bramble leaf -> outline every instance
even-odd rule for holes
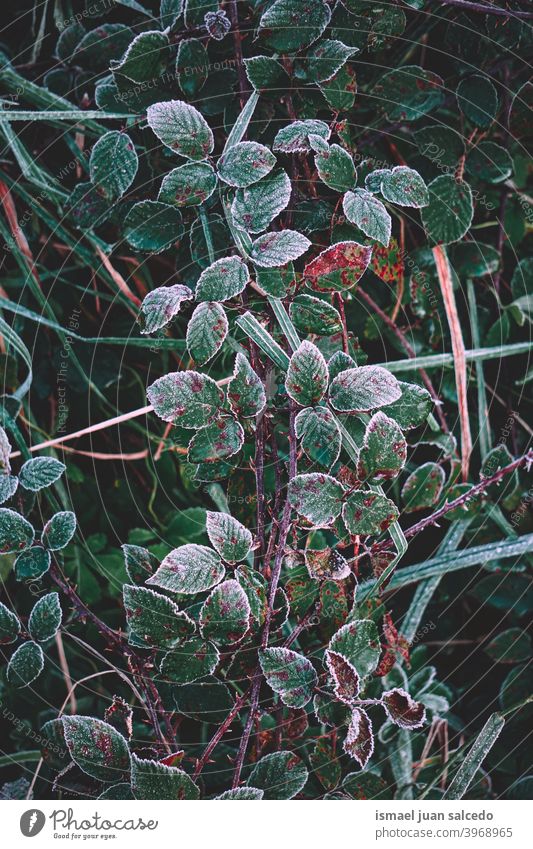
[[[173,592],[193,595],[212,588],[222,580],[225,574],[225,569],[218,555],[208,547],[196,544],[186,544],[172,551],[165,557],[156,573],[146,581],[147,584],[160,587]]]
[[[388,479],[396,477],[405,464],[407,453],[407,443],[397,422],[385,415],[384,411],[379,411],[372,416],[366,427],[363,444],[359,454],[358,477],[362,480],[369,478],[377,480]]]
[[[127,134],[117,131],[112,131],[107,133],[98,140],[92,149],[89,164],[91,181],[100,188],[106,198],[111,201],[117,200],[125,193],[132,183],[138,170],[138,158],[135,147]]]
[[[32,546],[21,553],[17,558],[14,565],[17,581],[39,578],[47,572],[51,564],[51,559],[50,550],[39,546]]]
[[[280,129],[276,135],[273,145],[273,150],[278,150],[286,153],[307,152],[312,149],[309,140],[309,135],[314,135],[322,137],[326,142],[331,135],[331,131],[328,125],[323,121],[311,119],[300,121],[296,121]]]
[[[145,800],[194,800],[199,799],[200,793],[199,789],[186,772],[178,768],[150,759],[141,759],[136,754],[132,754],[131,765],[131,785],[133,793],[136,799]]]
[[[472,193],[468,184],[462,180],[458,180],[452,175],[441,175],[433,180],[428,186],[429,198],[429,204],[422,209],[421,216],[428,238],[432,244],[442,244],[446,245],[460,240],[466,233],[470,227],[473,216],[473,206]]]
[[[73,760],[84,772],[96,779],[107,782],[119,782],[129,775],[130,765],[130,753],[126,739],[108,723],[92,717],[75,715],[62,717],[66,745]]]
[[[252,547],[253,537],[249,530],[236,519],[227,513],[207,511],[206,520],[206,529],[210,542],[225,562],[233,565],[245,560]]]
[[[42,597],[37,601],[32,610],[28,622],[28,630],[32,639],[39,642],[45,642],[54,637],[61,624],[62,618],[62,612],[58,594],[57,592],[52,592]]]
[[[328,469],[336,462],[340,453],[342,440],[340,432],[335,418],[327,407],[320,406],[315,408],[308,407],[298,413],[295,422],[295,430],[297,438],[301,440],[301,446],[307,456],[313,461]]]
[[[21,644],[15,651],[11,657],[7,669],[7,678],[10,683],[17,687],[25,687],[38,677],[44,668],[44,658],[42,648],[35,642],[29,641]]]
[[[238,190],[233,201],[231,211],[234,224],[239,228],[250,233],[259,233],[266,229],[274,218],[288,206],[292,190],[291,181],[284,170],[275,170],[252,185]]]
[[[349,153],[336,144],[332,144],[328,149],[317,153],[315,157],[315,164],[320,178],[328,187],[340,192],[347,191],[355,186],[356,180],[356,172],[354,163]]]
[[[301,343],[291,357],[285,381],[285,386],[288,396],[302,406],[314,405],[320,401],[327,389],[328,381],[328,371],[326,361],[317,347],[307,340]]]
[[[331,16],[330,9],[323,0],[308,0],[304,8],[297,0],[276,0],[262,15],[259,24],[259,34],[270,47],[277,51],[291,54],[308,46],[318,39],[329,23]]]
[[[340,412],[364,412],[393,403],[401,397],[401,391],[398,380],[387,370],[378,366],[363,366],[342,371],[331,383],[329,397],[331,405]]]
[[[49,486],[58,480],[66,469],[65,464],[58,460],[52,457],[37,457],[26,461],[21,468],[19,474],[19,483],[26,489],[35,492]]]
[[[328,527],[337,517],[341,511],[344,494],[344,487],[333,477],[320,473],[298,475],[290,481],[288,489],[288,498],[291,505],[294,509],[315,527]]]
[[[205,162],[190,162],[172,170],[164,176],[158,195],[158,201],[180,207],[197,206],[206,201],[214,193],[217,183],[217,176],[211,165]]]
[[[428,205],[429,201],[428,190],[425,183],[417,171],[405,166],[397,166],[383,176],[381,182],[381,194],[388,201],[402,206],[420,208]]]
[[[280,267],[298,258],[310,248],[311,242],[302,234],[293,230],[288,229],[279,231],[265,233],[253,242],[251,249],[250,256],[254,264],[262,268],[269,268]]]
[[[253,369],[244,354],[238,353],[236,357],[233,376],[228,386],[227,394],[229,402],[235,414],[239,417],[249,418],[260,414],[266,405],[266,394],[262,381]]]
[[[207,302],[219,302],[231,299],[242,292],[248,283],[249,275],[246,265],[239,257],[234,256],[217,260],[202,272],[196,286],[195,295],[196,301]]]
[[[172,600],[145,587],[130,585],[125,584],[123,588],[124,609],[128,628],[128,640],[131,645],[143,648],[171,648],[189,636],[194,632],[194,623],[186,613],[181,611]]]
[[[423,704],[415,702],[407,692],[401,688],[394,688],[383,693],[382,698],[382,702],[388,717],[393,722],[403,728],[414,729],[420,727],[425,723],[426,711]]]
[[[195,309],[188,323],[186,335],[187,350],[196,365],[203,365],[213,358],[220,349],[227,335],[229,327],[227,317],[223,306],[215,302],[201,302]]]
[[[399,398],[392,403],[386,405],[383,411],[389,417],[395,420],[403,430],[408,430],[417,427],[425,422],[433,407],[433,400],[428,390],[416,384],[408,383],[402,381],[398,381],[401,394]]]
[[[224,581],[214,588],[202,607],[200,613],[200,623],[203,637],[216,643],[224,645],[236,643],[242,639],[249,627],[250,607],[247,596],[238,582],[233,579]]]
[[[204,427],[211,423],[220,413],[224,400],[224,396],[214,380],[208,376],[194,371],[174,372],[161,377],[148,387],[147,392],[148,399],[153,406],[156,414],[165,421],[173,423],[188,429],[196,429]]]
[[[388,528],[390,524],[398,519],[399,514],[394,502],[383,495],[367,491],[356,491],[350,495],[343,508],[342,514],[344,522],[349,532],[354,535],[380,534]]]
[[[268,148],[261,144],[251,141],[244,141],[231,147],[218,159],[218,174],[221,180],[230,185],[236,187],[244,188],[260,180],[270,172],[276,163],[276,158]]]
[[[308,771],[305,765],[297,755],[289,751],[281,751],[264,756],[255,765],[248,779],[248,785],[264,791],[263,798],[267,800],[286,799],[291,799],[301,791],[307,782]]]
[[[342,291],[352,288],[360,279],[369,264],[372,252],[371,246],[365,246],[352,241],[338,242],[321,252],[318,256],[305,266],[303,275],[306,284],[310,289],[321,292]]]
[[[339,700],[350,706],[358,696],[360,687],[360,678],[355,668],[346,657],[339,653],[328,649],[325,656],[326,664],[334,682],[334,693]]]
[[[15,613],[7,608],[4,604],[0,602],[0,645],[5,645],[15,642],[21,630],[21,625],[19,620]]]
[[[148,293],[142,303],[141,308],[144,319],[144,325],[141,331],[142,335],[151,333],[165,326],[179,313],[182,303],[193,298],[193,293],[189,287],[181,284],[159,287]]]
[[[317,550],[306,548],[305,553],[305,561],[310,577],[317,580],[330,580],[341,581],[348,577],[352,574],[349,564],[343,556],[339,552],[334,549],[328,548]]]
[[[218,649],[214,644],[199,637],[194,637],[168,652],[162,660],[160,669],[162,677],[174,683],[182,684],[191,683],[199,679],[212,674],[218,665],[220,656]]]
[[[188,455],[188,461],[192,463],[216,463],[229,458],[237,453],[243,445],[244,439],[244,432],[240,423],[231,417],[222,417],[208,426],[197,431],[189,444]]]
[[[445,473],[440,466],[432,462],[427,462],[418,467],[409,475],[402,488],[402,496],[405,506],[405,512],[413,512],[433,506],[439,501],[445,481]]]
[[[32,526],[25,518],[15,511],[8,508],[0,508],[0,553],[15,553],[30,547],[32,544],[35,536],[35,532]]]
[[[298,330],[304,333],[324,335],[332,335],[342,330],[342,322],[339,312],[330,304],[326,301],[307,294],[298,294],[289,306],[289,316]]]
[[[317,674],[309,660],[302,655],[289,649],[277,647],[275,648],[267,648],[259,652],[259,659],[262,671],[269,685],[280,697],[282,702],[289,707],[301,708],[305,706],[311,699],[318,680]]]
[[[361,678],[372,673],[378,665],[381,649],[377,627],[372,620],[364,619],[360,620],[354,620],[343,626],[334,634],[329,643],[328,650],[342,655],[355,669]]]
[[[176,207],[158,201],[144,200],[133,205],[129,210],[124,221],[124,233],[129,244],[137,250],[153,253],[159,253],[169,248],[182,237],[183,233],[182,215]]]
[[[386,246],[389,244],[391,233],[391,218],[384,205],[371,193],[362,189],[356,189],[346,193],[343,199],[343,210],[349,221],[356,225],[368,236]]]
[[[45,525],[41,537],[41,541],[44,546],[51,551],[61,550],[66,547],[73,537],[76,530],[77,523],[75,514],[71,511],[62,511],[55,514]]]
[[[365,710],[361,708],[353,708],[352,715],[350,723],[343,747],[345,752],[356,760],[361,768],[364,769],[373,753],[374,749],[374,740],[371,720]]]
[[[147,122],[155,134],[164,144],[175,152],[189,159],[196,160],[203,160],[212,152],[214,145],[214,138],[211,130],[205,119],[196,108],[182,101],[172,100],[150,105],[147,110]]]

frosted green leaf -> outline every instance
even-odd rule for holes
[[[35,532],[32,526],[25,518],[15,511],[8,508],[0,508],[0,553],[5,554],[18,552],[31,546],[35,536]]]
[[[391,169],[385,168],[381,169],[377,169],[366,175],[365,180],[365,189],[373,193],[381,192],[381,184],[384,176],[391,173]]]
[[[224,396],[214,380],[208,376],[194,371],[174,372],[161,377],[148,387],[147,394],[149,402],[153,405],[155,413],[165,421],[171,422],[189,429],[196,429],[204,427],[209,424],[219,415],[224,401]]]
[[[225,569],[219,556],[211,549],[203,545],[187,544],[173,550],[165,557],[156,573],[146,581],[147,584],[154,585],[173,592],[192,595],[212,588],[222,580],[225,574]]]
[[[329,470],[336,461],[340,453],[341,445],[341,435],[334,417],[327,407],[320,406],[314,408],[308,407],[298,413],[295,422],[296,437],[301,440],[301,446],[308,458]]]
[[[398,380],[387,370],[378,366],[363,366],[358,368],[347,369],[341,372],[332,382],[330,388],[330,401],[334,409],[343,412],[364,412],[393,403],[401,397],[401,390]]]
[[[203,302],[196,307],[188,323],[186,335],[187,350],[196,365],[202,365],[209,361],[220,349],[228,333],[228,320],[224,309],[221,304],[213,302]]]
[[[323,0],[307,0],[304,6],[299,0],[277,0],[263,13],[259,25],[259,34],[268,45],[275,50],[286,53],[292,53],[310,45],[319,38],[329,23],[331,16],[331,11]]]
[[[425,708],[423,704],[415,702],[409,694],[402,688],[394,688],[383,693],[382,698],[382,703],[389,719],[394,723],[402,728],[413,729],[421,727],[425,723],[426,713]]]
[[[195,292],[196,301],[214,301],[219,302],[231,299],[242,292],[245,288],[249,280],[249,273],[246,265],[238,256],[220,258],[203,271],[198,280]]]
[[[311,578],[318,580],[326,580],[341,581],[348,577],[352,574],[349,564],[343,556],[339,552],[334,549],[328,548],[316,550],[307,548],[305,550],[305,560],[307,569]]]
[[[306,77],[309,82],[323,82],[331,79],[352,55],[358,52],[358,48],[349,46],[338,40],[323,39],[308,52],[306,58]]]
[[[89,164],[91,181],[101,189],[106,198],[112,201],[119,199],[127,190],[134,180],[138,167],[138,158],[135,147],[127,134],[115,130],[107,133],[98,140],[92,149]]]
[[[120,61],[111,61],[111,68],[133,82],[140,83],[151,80],[160,76],[164,66],[165,57],[163,52],[169,43],[166,35],[160,31],[154,30],[142,33],[134,38]]]
[[[62,618],[62,610],[60,605],[58,593],[52,592],[42,597],[37,601],[32,610],[28,622],[28,630],[32,639],[39,642],[44,642],[54,637],[61,624]]]
[[[267,609],[267,582],[260,572],[247,564],[241,564],[235,571],[234,575],[246,594],[251,607],[251,615],[255,621],[260,625],[264,624]]]
[[[403,206],[418,208],[424,207],[428,205],[429,201],[428,189],[424,181],[417,171],[405,166],[397,166],[383,176],[381,183],[381,194],[388,201]]]
[[[201,41],[195,37],[188,39],[182,39],[179,41],[176,59],[176,72],[179,87],[185,95],[190,98],[194,98],[204,84],[208,76],[209,70],[209,58],[208,53]]]
[[[220,795],[215,797],[216,800],[259,800],[263,799],[264,791],[253,787],[241,787],[226,791]]]
[[[55,46],[55,56],[59,59],[66,63],[70,63],[79,44],[87,32],[81,23],[75,22],[65,27],[61,32]]]
[[[355,669],[361,679],[372,673],[377,667],[381,653],[381,648],[379,636],[376,624],[372,620],[366,619],[354,620],[340,628],[331,638],[328,649],[342,655]]]
[[[152,760],[139,758],[136,754],[132,754],[131,767],[131,786],[135,798],[141,800],[199,800],[200,793],[199,789],[186,772],[176,767],[168,766],[163,763]]]
[[[441,175],[433,180],[428,186],[429,196],[429,205],[423,208],[421,214],[423,223],[429,240],[434,244],[449,244],[460,240],[467,232],[471,224],[474,210],[471,189],[467,183],[457,179],[452,175]]]
[[[407,453],[407,444],[401,429],[397,422],[385,415],[384,411],[379,411],[372,416],[366,427],[363,444],[360,451],[357,473],[361,480],[369,478],[376,480],[384,480],[393,478],[397,476],[405,464]]]
[[[241,640],[248,629],[251,610],[248,599],[241,585],[234,578],[223,582],[214,588],[200,610],[200,623],[203,637],[221,645],[233,644]]]
[[[343,199],[343,210],[348,220],[359,227],[366,235],[386,246],[389,244],[391,233],[391,218],[382,202],[371,193],[362,189],[346,192]]]
[[[283,230],[275,232],[268,232],[261,236],[252,243],[250,255],[252,261],[259,267],[270,268],[282,266],[293,260],[297,259],[311,247],[311,242],[301,233],[291,230]]]
[[[217,176],[213,168],[207,162],[190,162],[172,170],[163,179],[158,196],[158,201],[179,207],[196,206],[206,201],[213,193],[217,184]]]
[[[318,681],[317,673],[309,660],[301,654],[286,648],[268,648],[259,651],[259,661],[264,675],[268,684],[275,693],[279,694],[282,702],[289,707],[302,708],[312,699],[314,690]]]
[[[66,469],[65,464],[58,460],[52,457],[38,457],[26,461],[21,468],[19,474],[19,483],[26,489],[35,492],[49,486],[58,480]]]
[[[8,609],[4,604],[0,602],[0,645],[5,645],[15,642],[21,630],[21,625],[19,620],[15,613]]]
[[[189,444],[188,459],[189,463],[216,463],[227,459],[237,453],[243,445],[244,439],[244,432],[240,423],[233,418],[228,418],[219,419],[196,433]]]
[[[204,117],[192,106],[182,101],[172,100],[150,105],[147,110],[147,122],[155,134],[164,144],[175,152],[187,158],[194,160],[203,160],[212,152],[214,145],[214,139],[213,134]]]
[[[146,200],[137,203],[129,209],[124,221],[124,234],[130,245],[137,250],[154,253],[158,253],[169,248],[183,236],[182,215],[176,207],[156,201]]]
[[[307,294],[298,294],[289,306],[289,315],[296,328],[303,333],[323,335],[332,335],[342,330],[342,323],[340,315],[336,308],[326,301]]]
[[[263,799],[274,800],[291,799],[301,791],[307,782],[308,771],[305,765],[297,755],[289,751],[282,751],[267,755],[259,760],[255,765],[246,783],[250,786],[264,791]]]
[[[439,501],[445,481],[445,473],[440,466],[432,462],[427,462],[417,468],[409,475],[402,488],[402,498],[405,505],[404,512],[413,512],[434,506]]]
[[[368,266],[372,253],[372,247],[358,244],[352,241],[338,242],[323,251],[309,263],[305,267],[303,276],[306,284],[310,289],[321,292],[342,291],[349,289],[357,283]]]
[[[247,358],[239,352],[236,357],[233,376],[228,386],[227,393],[228,400],[235,414],[239,417],[249,418],[260,414],[266,405],[266,395],[263,383],[251,366]]]
[[[220,656],[218,649],[214,644],[198,637],[194,637],[167,653],[162,660],[160,669],[162,677],[174,683],[181,684],[191,683],[199,679],[212,674],[218,665]]]
[[[231,147],[218,159],[218,174],[221,180],[232,186],[243,188],[255,183],[268,174],[276,163],[276,158],[268,148],[261,144],[251,141],[244,141]]]
[[[170,27],[172,29],[183,12],[183,9],[185,4],[185,0],[161,0],[160,5],[160,19],[162,28]]]
[[[0,473],[7,474],[11,473],[10,453],[11,455],[12,448],[5,430],[0,425]]]
[[[345,192],[354,187],[356,182],[356,172],[353,160],[349,153],[337,144],[332,144],[327,151],[319,152],[315,155],[315,163],[320,179],[329,187],[339,192]]]
[[[278,150],[286,153],[307,152],[312,149],[309,139],[309,135],[319,136],[327,141],[331,135],[331,131],[328,125],[323,121],[312,119],[306,119],[308,120],[296,121],[280,129],[276,135],[273,144],[273,150]]]
[[[477,178],[493,184],[499,183],[511,176],[513,172],[513,161],[508,151],[503,147],[490,141],[481,141],[469,154],[466,159],[466,168],[467,172]]]
[[[244,59],[244,65],[248,79],[255,90],[268,89],[279,84],[280,80],[287,81],[287,75],[283,67],[275,58],[262,55]]]
[[[343,507],[342,516],[349,533],[353,535],[378,535],[385,531],[392,523],[398,519],[399,514],[395,504],[384,495],[368,491],[357,491],[350,495]]]
[[[17,490],[19,482],[18,477],[0,472],[0,504],[5,503],[8,499],[12,497]]]
[[[159,287],[148,293],[142,302],[141,309],[145,323],[141,330],[142,334],[152,333],[164,327],[179,313],[182,303],[193,298],[193,293],[189,287],[181,284]]]
[[[461,80],[457,89],[457,101],[459,108],[468,119],[479,128],[487,129],[492,124],[498,109],[498,95],[495,87],[488,77],[479,75],[472,75]]]
[[[288,263],[284,268],[264,268],[256,267],[255,270],[257,284],[263,292],[277,298],[284,298],[294,285],[295,279],[294,267],[292,263]]]
[[[371,721],[366,711],[361,708],[355,707],[352,712],[351,719],[343,746],[345,753],[356,760],[362,770],[365,768],[374,750],[374,739]]]
[[[130,768],[130,754],[128,744],[125,738],[109,724],[101,720],[87,716],[75,716],[62,716],[66,746],[73,760],[84,772],[98,780],[109,782],[119,782],[128,776]]]
[[[395,419],[403,430],[408,430],[417,427],[425,422],[433,406],[433,401],[431,395],[427,389],[416,384],[398,381],[399,387],[401,392],[401,396],[391,404],[387,404],[384,412],[391,418]]]
[[[34,642],[28,641],[19,646],[10,658],[7,669],[7,680],[16,687],[23,687],[28,685],[39,676],[44,667],[44,658],[42,650],[40,646]]]
[[[125,569],[130,580],[133,584],[141,584],[156,571],[159,561],[147,549],[140,546],[129,544],[125,544],[121,546],[124,556]]]
[[[251,233],[258,233],[266,229],[274,218],[287,207],[291,196],[291,182],[284,170],[275,170],[255,184],[237,191],[234,198],[231,211],[234,224],[239,228]]]
[[[236,519],[227,513],[207,511],[206,520],[206,529],[210,542],[225,562],[233,565],[245,560],[252,547],[253,539],[251,532]]]
[[[326,362],[320,350],[312,343],[305,339],[291,357],[285,381],[285,386],[288,396],[302,406],[309,406],[318,403],[326,392],[328,383],[328,371]]]
[[[123,588],[123,597],[126,620],[128,627],[128,640],[130,644],[142,648],[156,648],[161,649],[173,647],[194,633],[194,623],[185,612],[180,611],[176,604],[170,599],[145,587],[125,584]]]
[[[16,577],[18,581],[38,578],[47,572],[51,564],[51,558],[50,551],[40,546],[33,546],[22,552],[17,558],[14,565]]]
[[[329,106],[333,111],[337,112],[350,109],[354,106],[357,89],[356,77],[354,68],[350,64],[345,64],[330,80],[319,83],[319,88]]]
[[[356,367],[356,363],[352,357],[342,351],[337,351],[330,359],[328,362],[328,368],[330,376],[330,382],[339,374],[343,371]]]
[[[409,65],[394,69],[385,74],[375,86],[372,92],[382,110],[391,121],[402,121],[411,122],[434,110],[443,100],[444,83],[441,77],[433,72],[425,70],[418,66]]]
[[[42,532],[41,541],[45,548],[53,551],[62,549],[66,547],[73,537],[76,530],[77,523],[75,514],[71,511],[62,511],[55,514],[45,525]]]
[[[337,517],[341,511],[344,494],[344,488],[334,477],[321,473],[309,473],[295,476],[290,482],[288,489],[288,498],[292,507],[309,522],[316,527],[328,527]]]

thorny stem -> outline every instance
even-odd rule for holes
[[[483,494],[489,486],[496,484],[509,474],[524,466],[528,467],[533,465],[533,450],[531,450],[511,463],[500,469],[492,475],[483,479],[469,490],[450,502],[447,502],[435,512],[404,531],[405,537],[409,539],[431,526],[450,511],[462,506],[478,495]],[[373,545],[370,551],[373,555],[390,547],[390,540]]]
[[[278,537],[277,548],[272,574],[267,608],[261,641],[261,649],[267,648],[268,644],[275,601],[287,540],[291,525],[291,506],[286,496]],[[262,674],[261,668],[258,663],[253,679],[250,709],[241,740],[236,760],[232,788],[238,787],[243,764],[253,724],[258,708]],[[297,449],[295,429],[296,405],[291,400],[289,418],[289,480],[296,476],[297,456]]]
[[[145,671],[143,662],[129,646],[122,635],[107,626],[81,599],[62,573],[57,564],[52,563],[49,573],[51,578],[69,600],[81,619],[90,619],[108,643],[112,644],[120,653],[126,657],[132,673],[143,689],[147,707],[155,733],[159,741],[168,752],[172,751],[171,745],[175,746],[176,742],[168,716],[162,708],[157,691],[150,677]],[[168,740],[163,736],[157,716],[156,705],[165,724]]]

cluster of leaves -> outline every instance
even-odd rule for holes
[[[409,798],[492,794],[480,766],[503,728],[503,717],[493,714],[458,771],[465,749],[458,741],[474,716],[487,717],[486,684],[473,694],[461,661],[418,644],[435,626],[429,606],[443,599],[443,642],[464,626],[460,598],[507,613],[503,629],[478,639],[503,715],[519,716],[506,737],[515,746],[529,717],[523,672],[532,648],[522,622],[531,606],[531,499],[527,425],[512,412],[513,455],[496,430],[503,420],[487,416],[485,347],[524,355],[533,313],[525,143],[531,87],[518,63],[507,73],[486,46],[498,42],[502,52],[526,52],[532,36],[522,17],[481,16],[486,37],[471,39],[478,15],[442,6],[429,22],[421,1],[381,5],[365,0],[292,0],[231,4],[193,0],[125,3],[97,22],[88,14],[64,23],[42,81],[23,78],[14,59],[0,55],[0,86],[6,95],[19,91],[51,135],[38,159],[31,154],[32,122],[17,136],[6,105],[0,131],[11,160],[0,181],[1,229],[9,255],[0,308],[17,314],[16,326],[0,320],[6,346],[0,439],[0,542],[3,576],[16,604],[0,604],[0,643],[7,646],[3,701],[20,706],[50,657],[39,685],[52,708],[32,709],[53,794],[122,799]],[[128,423],[133,447],[131,479],[120,464],[97,479],[85,458],[30,457],[22,431],[38,422],[63,432],[45,408],[58,376],[64,372],[70,393],[89,393],[101,420],[116,410],[112,386],[120,381],[121,410],[150,402],[150,424]],[[504,762],[499,786],[511,794],[531,792],[521,753]],[[116,673],[114,689],[86,695],[77,685],[101,672],[103,661]],[[475,351],[470,406],[462,395],[461,355],[467,342]],[[62,144],[74,158],[69,184],[49,151]],[[411,64],[419,46],[444,38],[452,53],[444,63],[439,49]],[[504,372],[502,389],[518,395],[533,375]],[[93,336],[80,335],[69,314],[80,302]],[[69,429],[87,426],[82,405],[71,403]],[[443,365],[438,384],[404,355],[432,368]],[[464,436],[469,429],[480,434],[472,460]],[[16,798],[29,785],[5,784],[3,797]],[[86,135],[60,128],[55,121],[80,122]],[[16,217],[19,203],[32,209],[22,230]],[[460,575],[478,564],[485,569],[474,583]],[[433,546],[415,541],[425,527],[433,528]],[[23,458],[14,474],[12,440]],[[488,243],[477,241],[477,231],[497,234]],[[414,595],[390,594],[418,582]],[[444,257],[449,279],[443,281],[437,257]],[[446,536],[436,530],[441,517],[449,523]],[[503,750],[493,748],[497,776]],[[20,385],[19,363],[30,373]],[[439,756],[425,757],[436,740]],[[71,493],[61,479],[67,467]]]

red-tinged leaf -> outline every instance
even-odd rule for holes
[[[340,581],[350,576],[351,572],[349,564],[343,556],[336,549],[326,548],[327,549],[316,550],[306,549],[305,554],[306,565],[310,576],[315,579],[319,580],[332,579],[330,580]]]
[[[387,246],[376,245],[373,250],[371,267],[373,272],[383,281],[390,284],[397,284],[404,278],[404,263],[398,242],[393,236]]]
[[[352,713],[352,717],[344,744],[344,751],[358,762],[361,768],[364,769],[373,753],[374,747],[374,740],[371,721],[366,711],[360,708],[355,708]]]
[[[326,650],[326,664],[334,682],[334,692],[338,699],[346,704],[351,705],[358,696],[360,687],[360,678],[354,666],[342,655],[336,651]]]
[[[310,289],[321,292],[336,291],[344,291],[351,288],[359,281],[369,264],[372,252],[372,247],[358,244],[352,241],[346,241],[337,243],[323,251],[313,260],[304,267],[304,279],[306,284]]]
[[[395,688],[383,693],[382,700],[383,705],[388,716],[391,721],[403,728],[410,729],[420,728],[424,724],[426,717],[426,711],[424,705],[413,700],[407,692],[401,688]]]

